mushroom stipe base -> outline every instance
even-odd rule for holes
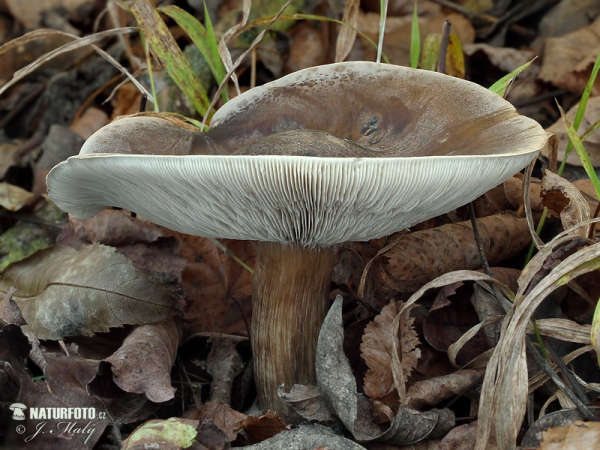
[[[277,396],[277,390],[281,384],[287,392],[295,384],[302,384],[315,379],[315,353],[320,328],[330,305],[329,297],[331,274],[336,258],[337,250],[333,247],[312,249],[298,245],[285,245],[274,243],[258,243],[253,285],[253,302],[251,336],[254,359],[254,371],[261,409],[268,409],[287,414],[287,405]]]

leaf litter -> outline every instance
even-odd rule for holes
[[[130,17],[109,1],[113,24],[99,18],[97,34],[87,34],[85,11],[64,0],[45,3],[65,7],[71,24],[61,24],[61,30],[37,29],[7,42],[0,48],[16,75],[2,87],[1,110],[31,105],[24,120],[9,114],[3,125],[8,134],[0,159],[6,195],[1,222],[3,235],[16,244],[3,255],[1,328],[4,403],[23,401],[31,407],[92,406],[112,419],[94,421],[95,431],[75,433],[67,444],[49,433],[35,438],[45,447],[91,448],[97,443],[117,449],[127,434],[145,444],[183,447],[193,441],[207,448],[374,448],[376,441],[416,448],[514,448],[517,444],[544,447],[560,442],[568,449],[573,436],[594,440],[594,424],[574,422],[591,416],[583,406],[593,398],[598,361],[592,345],[594,308],[600,294],[596,277],[599,256],[594,231],[597,194],[570,166],[562,178],[549,170],[533,179],[516,176],[474,201],[485,255],[495,278],[474,271],[482,267],[473,232],[462,209],[419,225],[409,232],[365,243],[349,243],[335,273],[332,298],[341,292],[345,304],[336,301],[321,332],[317,381],[279,393],[296,411],[296,418],[280,418],[274,413],[260,414],[252,404],[251,354],[243,337],[250,326],[251,274],[228,255],[253,267],[254,251],[250,243],[225,241],[226,252],[209,240],[178,235],[120,211],[109,211],[89,221],[68,220],[57,242],[79,249],[51,246],[59,231],[55,219],[40,216],[45,172],[57,154],[45,133],[75,124],[83,110],[113,111],[88,125],[85,137],[120,111],[137,111],[140,94],[126,93],[130,86],[106,80],[70,103],[26,100],[24,93],[46,88],[32,76],[49,77],[79,57],[94,58],[90,45],[153,98],[141,72],[130,73],[120,63],[151,71],[161,80],[160,67],[140,64],[141,46]],[[468,78],[486,86],[541,54],[512,84],[507,96],[520,108],[559,136],[559,162],[568,137],[554,105],[545,98],[551,88],[573,112],[597,53],[597,14],[590,2],[564,2],[540,12],[533,4],[519,10],[490,2],[450,3],[419,1],[417,15],[423,42],[436,42],[444,19],[451,18],[457,48],[466,50]],[[339,59],[374,59],[376,50],[364,36],[377,40],[381,18],[375,2],[329,2],[330,15],[356,25],[357,33],[350,27],[335,29],[331,22],[290,20],[289,12],[317,15],[323,11],[295,1],[285,13],[286,27],[272,21],[282,5],[256,0],[207,10],[221,40],[220,53],[240,91],[298,69]],[[382,53],[393,63],[409,65],[414,2],[390,2]],[[593,163],[597,131],[596,97],[591,97],[580,133]],[[547,215],[548,226],[536,242],[539,252],[525,265],[524,252],[532,237],[522,211],[531,209],[530,224]],[[22,2],[8,2],[8,14],[35,29],[46,16],[22,9]],[[131,430],[154,415],[161,421],[141,426],[160,432],[139,438]],[[549,354],[545,370],[528,361],[532,348]],[[257,23],[274,27],[259,44],[252,29]],[[555,385],[549,369],[571,379],[571,389]],[[109,44],[112,35],[126,45],[127,62]],[[182,347],[196,345],[198,354],[180,362]],[[35,53],[34,45],[42,41],[53,47],[48,54]],[[345,425],[345,438],[331,431],[337,419]],[[184,6],[199,18],[205,11],[190,1]],[[171,427],[188,440],[180,441],[162,432]],[[26,192],[22,200],[9,193],[13,186]],[[21,170],[31,167],[37,175],[35,183]],[[548,168],[556,170],[553,154],[546,153]],[[204,84],[214,92],[221,79]],[[181,292],[185,292],[187,308],[179,306]],[[62,338],[67,354],[52,341]],[[9,441],[20,439],[9,426]],[[84,73],[74,70],[68,75],[76,80]],[[112,104],[101,106],[99,100],[112,97]],[[512,48],[516,40],[532,44]],[[349,363],[343,349],[354,352]],[[34,232],[26,239],[24,224]],[[542,19],[538,25],[522,18]],[[528,403],[530,420],[523,422]],[[45,86],[63,86],[54,80]],[[574,151],[568,162],[577,163]],[[179,29],[169,22],[169,32]]]

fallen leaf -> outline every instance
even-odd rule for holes
[[[243,447],[246,450],[271,450],[275,449],[298,450],[311,450],[324,447],[333,450],[364,450],[364,447],[346,438],[337,435],[329,428],[319,425],[302,425],[297,428],[290,430],[283,431],[272,438],[260,443]]]
[[[135,429],[123,443],[122,450],[131,450],[145,448],[177,449],[190,447],[194,442],[197,433],[196,429],[199,424],[198,421],[178,418],[170,418],[166,420],[151,420],[146,422]]]
[[[356,382],[348,361],[343,352],[342,298],[338,296],[329,311],[322,326],[317,346],[316,367],[317,382],[322,395],[329,407],[358,441],[371,441],[380,440],[399,445],[416,442],[424,439],[440,437],[454,427],[454,414],[448,409],[421,412],[400,404],[398,411],[387,429],[382,429],[374,422],[369,402],[366,396],[357,392]]]
[[[5,209],[11,211],[18,211],[32,202],[36,197],[35,195],[28,191],[17,186],[4,182],[0,182],[0,206]]]
[[[410,317],[410,312],[414,307],[406,308],[401,317],[397,318],[401,304],[392,300],[365,329],[361,346],[361,355],[369,368],[366,374],[364,382],[364,391],[371,399],[381,399],[395,390],[399,398],[403,399],[405,391],[405,384],[411,372],[417,365],[420,351],[417,347],[419,340],[413,325],[414,319]],[[400,363],[398,367],[393,356],[397,347],[402,353],[397,357]],[[399,382],[403,387],[397,386]]]
[[[481,261],[470,221],[444,225],[433,229],[405,234],[395,245],[381,255],[378,270],[374,273],[375,282],[386,292],[413,292],[429,281],[445,273],[462,269],[477,269],[481,267]],[[522,251],[532,239],[525,219],[519,218],[512,214],[505,213],[478,219],[479,230],[484,246],[484,252],[490,265],[509,259]]]
[[[481,378],[483,371],[465,369],[454,372],[454,373],[417,382],[410,386],[406,394],[406,404],[415,409],[421,410],[440,403],[450,398],[454,397],[463,393],[476,381]]]
[[[170,295],[158,284],[150,280],[127,259],[112,248],[95,244],[77,250],[59,246],[40,251],[31,256],[8,267],[0,277],[0,292],[5,294],[12,285],[17,291],[13,298],[17,303],[28,325],[23,328],[41,339],[58,339],[79,334],[88,335],[128,324],[139,324],[157,322],[173,316],[179,313]]]
[[[539,449],[542,450],[577,450],[585,448],[596,448],[600,447],[600,424],[593,422],[586,422],[578,421],[568,426],[563,426],[549,429],[543,433],[543,437]]]
[[[591,214],[589,205],[579,190],[575,186],[565,179],[554,173],[546,170],[542,180],[542,196],[544,206],[560,215],[562,225],[565,230],[575,228],[575,234],[584,237],[588,235],[589,224],[580,226],[581,223],[591,220]]]
[[[593,66],[600,49],[600,16],[589,25],[563,36],[554,38],[548,38],[545,44],[544,57],[539,78],[551,83],[557,87],[565,89],[576,94],[580,95],[588,81]],[[592,95],[600,95],[600,79],[597,79],[592,91]]]
[[[172,387],[170,375],[172,367],[176,357],[178,345],[181,338],[181,327],[175,319],[159,323],[140,326],[133,330],[116,352],[104,360],[112,366],[113,380],[124,392],[143,393],[151,402],[160,403],[173,399],[176,389]]]
[[[291,388],[290,392],[286,392],[281,387],[278,391],[278,395],[289,404],[290,404],[294,411],[306,420],[310,421],[323,422],[329,420],[333,415],[322,398],[317,386],[305,385],[300,385],[296,384]]]
[[[63,8],[69,14],[73,16],[76,13],[77,9],[90,2],[90,0],[39,0],[30,4],[17,0],[5,0],[6,6],[10,12],[16,19],[20,21],[25,28],[34,28],[39,27],[44,12],[57,8]]]

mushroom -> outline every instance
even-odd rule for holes
[[[519,115],[506,100],[475,84],[438,73],[390,65],[365,62],[347,62],[305,69],[246,92],[223,106],[213,117],[210,132],[196,133],[157,117],[141,116],[119,119],[101,129],[86,142],[79,155],[57,165],[48,176],[49,197],[61,208],[80,218],[90,217],[109,205],[128,209],[162,226],[192,235],[257,241],[257,257],[254,275],[251,341],[254,354],[256,382],[260,406],[286,414],[287,407],[277,394],[278,388],[315,379],[315,349],[320,327],[329,306],[330,278],[338,247],[346,241],[363,241],[384,236],[460,207],[502,182],[527,165],[544,145],[548,136],[537,122]]]

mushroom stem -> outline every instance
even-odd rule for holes
[[[296,245],[285,245],[274,243],[258,243],[253,285],[253,303],[251,339],[254,357],[254,373],[261,408],[274,410],[284,415],[288,413],[286,404],[277,395],[278,386],[284,384],[287,391],[295,384],[308,382],[315,379],[315,354],[319,331],[330,304],[329,296],[331,275],[336,253],[334,247],[311,249]]]

